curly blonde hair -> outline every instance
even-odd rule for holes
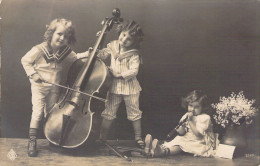
[[[60,25],[61,25],[65,27],[66,31],[66,33],[65,31],[68,40],[68,44],[70,45],[75,43],[76,41],[75,33],[75,29],[74,26],[73,26],[71,21],[63,18],[57,18],[59,19],[55,19],[48,25],[46,25],[46,29],[47,28],[44,34],[44,41],[46,41],[49,45],[52,39],[53,34],[57,28],[59,24]]]

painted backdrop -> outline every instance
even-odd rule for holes
[[[101,30],[101,21],[106,17],[110,17],[113,8],[118,7],[121,11],[121,15],[125,20],[132,19],[139,23],[143,28],[145,36],[142,46],[143,64],[140,69],[138,78],[143,89],[140,101],[140,106],[143,111],[143,134],[149,133],[163,140],[170,130],[177,125],[177,121],[185,112],[180,106],[180,98],[190,91],[196,89],[202,89],[210,96],[213,102],[217,102],[220,96],[227,96],[233,91],[237,93],[242,90],[247,98],[251,99],[256,98],[259,105],[259,64],[260,28],[259,1],[253,0],[246,1],[242,0],[199,0],[195,1],[181,0],[76,0],[4,0],[1,5],[2,43],[2,62],[1,79],[2,83],[1,124],[1,137],[27,137],[31,111],[31,98],[30,85],[20,61],[23,55],[35,45],[41,42],[45,27],[52,19],[62,17],[72,20],[76,28],[77,42],[73,49],[77,52],[82,52],[94,45],[96,32]],[[125,115],[124,104],[118,114],[119,118],[116,122],[110,136],[115,139],[133,139],[132,128]],[[249,137],[259,138],[255,123],[247,132]],[[106,38],[105,43],[117,38],[117,33],[113,29]]]

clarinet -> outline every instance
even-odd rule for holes
[[[168,133],[167,138],[168,139],[169,139],[175,134],[177,129],[185,123],[188,119],[188,115],[184,118],[186,119],[184,119],[178,123],[178,125],[172,130]]]

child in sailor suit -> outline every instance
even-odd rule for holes
[[[62,19],[56,19],[51,22],[46,31],[44,35],[44,42],[35,46],[28,52],[22,57],[21,62],[24,68],[27,75],[30,79],[32,96],[32,113],[29,133],[28,154],[30,157],[34,157],[37,155],[36,150],[36,140],[39,127],[44,114],[44,110],[49,108],[57,102],[59,94],[59,87],[50,84],[45,82],[49,82],[59,84],[61,80],[61,75],[64,65],[69,64],[66,62],[73,62],[81,57],[87,56],[87,53],[82,53],[77,55],[76,53],[72,51],[69,45],[75,43],[75,31],[70,20]]]
[[[127,116],[128,120],[132,121],[133,127],[134,128],[136,144],[141,148],[144,148],[144,143],[141,136],[141,122],[142,112],[139,108],[139,99],[141,88],[139,83],[136,77],[138,73],[141,58],[138,49],[139,49],[139,45],[143,37],[143,33],[139,25],[133,21],[123,24],[119,25],[118,28],[119,39],[115,41],[110,42],[105,49],[99,51],[98,57],[104,60],[110,56],[111,61],[110,68],[112,72],[113,78],[112,84],[108,92],[107,97],[108,101],[105,105],[105,109],[102,113],[103,119],[100,132],[100,140],[106,140],[107,138],[108,132],[113,121],[116,117],[116,114],[119,107],[120,103],[124,100],[126,106]]]

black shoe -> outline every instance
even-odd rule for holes
[[[30,138],[28,144],[28,156],[31,157],[36,157],[37,156],[37,152],[36,149],[37,145],[36,138]]]
[[[135,142],[138,148],[143,149],[145,149],[145,143],[141,138],[136,140],[135,141]]]

